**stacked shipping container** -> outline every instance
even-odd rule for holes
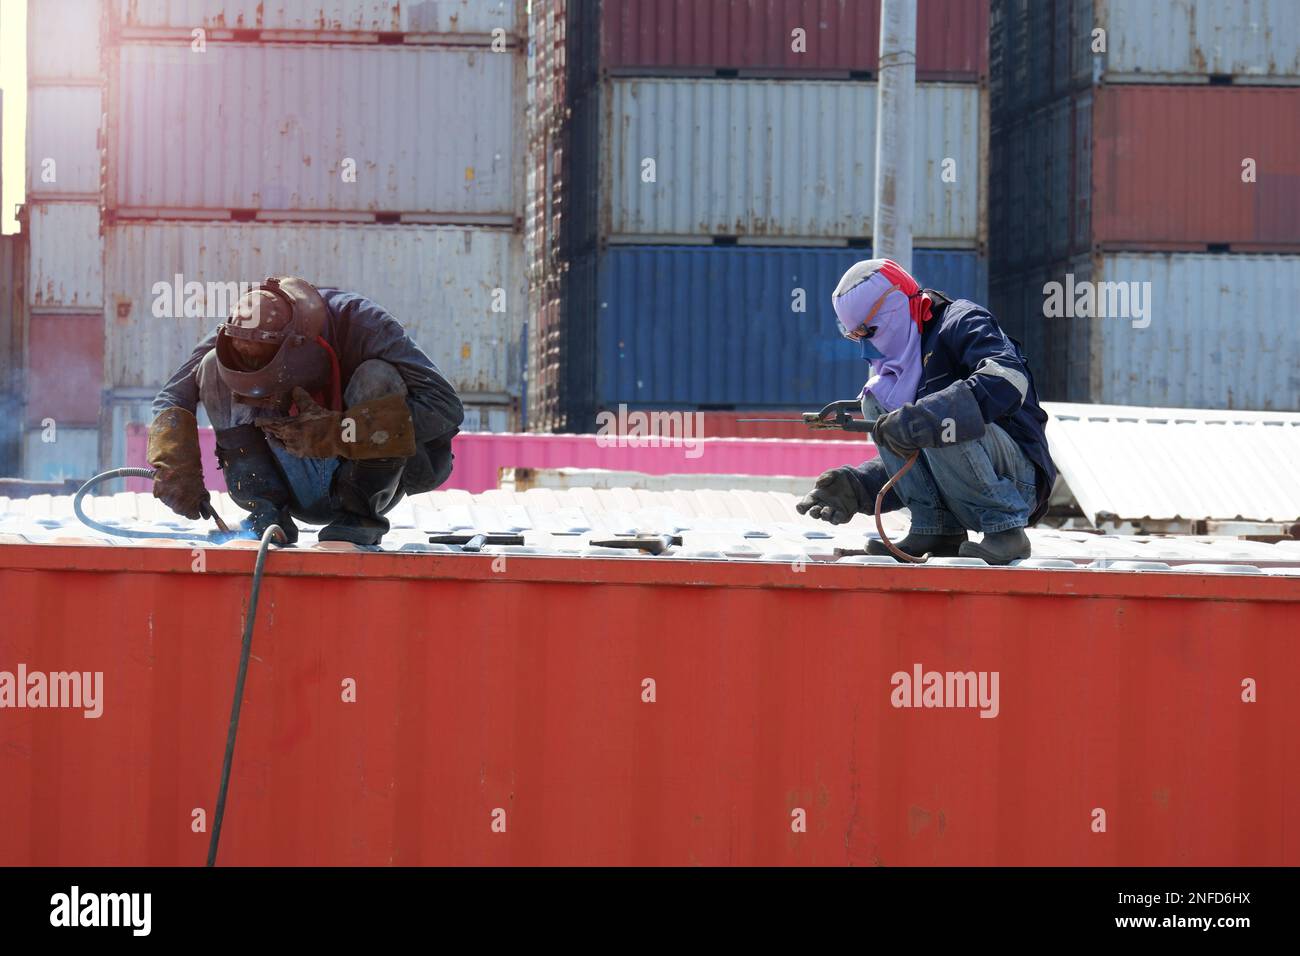
[[[547,120],[535,130],[529,232],[533,284],[530,401],[531,425],[546,430],[591,431],[597,411],[617,405],[717,409],[805,406],[857,394],[866,368],[833,334],[828,294],[848,264],[871,255],[879,4],[793,0],[687,2],[683,0],[535,0],[532,19],[534,100]],[[984,299],[986,97],[979,83],[986,59],[987,4],[982,0],[921,0],[919,7],[914,271],[923,282],[957,295]]]
[[[75,11],[35,3],[29,33],[31,84],[27,229],[31,240],[27,476],[83,475],[122,458],[125,424],[148,420],[151,396],[229,306],[233,284],[286,272],[367,294],[393,312],[460,390],[467,407],[466,427],[518,428],[523,376],[522,341],[526,302],[522,241],[523,1],[507,0],[414,5],[378,0],[340,0],[308,6],[216,0],[75,0]],[[44,443],[39,423],[52,417],[59,427],[57,443]],[[57,182],[41,180],[44,158],[57,160]]]
[[[1046,397],[1074,402],[1300,410],[1300,383],[1293,368],[1300,349],[1300,325],[1271,319],[1280,296],[1300,283],[1300,61],[1300,8],[1286,0],[1237,4],[1136,0],[995,0],[992,10],[990,87],[992,92],[990,247],[993,308],[1028,347]],[[1051,293],[1094,295],[1095,305],[1070,295],[1073,305],[1059,315]],[[1133,294],[1141,296],[1143,315],[1134,308]]]

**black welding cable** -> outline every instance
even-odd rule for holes
[[[221,827],[224,815],[241,706],[251,649],[251,643],[266,556],[273,540],[280,544],[287,544],[285,534],[278,525],[270,525],[262,535],[255,561],[247,615],[242,638],[241,651],[221,776],[206,866],[215,866]],[[74,514],[87,526],[113,536],[139,538],[194,539],[194,534],[137,531],[101,524],[88,517],[82,507],[82,499],[94,487],[103,482],[119,478],[135,477],[153,479],[154,471],[146,468],[118,468],[92,477],[76,492],[73,503]],[[204,504],[205,515],[216,519],[224,532],[226,528],[208,502]]]
[[[224,815],[242,700],[251,650],[251,642],[259,597],[265,559],[273,538],[277,538],[279,543],[285,543],[285,534],[278,525],[270,525],[262,535],[254,567],[248,609],[243,633],[239,664],[221,776],[206,864],[209,868],[215,865],[222,823]]]

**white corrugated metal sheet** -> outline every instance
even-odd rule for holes
[[[439,33],[456,34],[490,34],[493,29],[514,30],[519,9],[526,0],[415,0],[406,3],[399,0],[224,0],[110,0],[117,5],[122,24],[135,27],[216,28],[334,32],[343,31]]]
[[[1238,78],[1300,79],[1300,4],[1290,0],[1157,0],[1095,0],[1095,26],[1106,30],[1107,52],[1102,58],[1105,78],[1115,81],[1121,78],[1168,82],[1172,79],[1198,77],[1208,74],[1228,74]]]
[[[98,201],[100,190],[100,155],[97,139],[102,114],[101,89],[97,86],[34,86],[29,89],[27,120],[27,198],[33,200],[39,199],[92,196]]]
[[[1155,520],[1290,522],[1300,519],[1300,414],[1045,403],[1049,415],[1048,434],[1052,457],[1086,517],[1097,525],[1110,515],[1122,521]]]
[[[735,80],[613,79],[605,87],[602,159],[604,233],[617,236],[730,235],[784,239],[872,236],[876,94],[875,83]],[[975,85],[918,84],[916,89],[914,244],[965,242],[973,245],[978,235],[979,198],[987,179],[980,167],[980,91]],[[954,160],[955,183],[942,181],[944,159]],[[655,182],[643,179],[646,159],[655,160]]]
[[[161,386],[196,345],[223,317],[221,297],[210,297],[206,316],[155,318],[156,282],[170,290],[178,273],[187,282],[210,283],[256,282],[271,274],[297,274],[319,285],[351,289],[372,298],[396,316],[469,402],[473,393],[519,393],[522,364],[518,344],[527,307],[521,235],[505,231],[450,227],[170,222],[117,224],[108,230],[106,245],[106,368],[110,388]],[[504,290],[497,298],[506,311],[494,312],[494,291]],[[169,290],[157,305],[165,313]]]
[[[1300,324],[1286,306],[1300,289],[1300,256],[1137,253],[1104,255],[1093,263],[1093,282],[1150,282],[1148,301],[1151,309],[1148,327],[1137,327],[1126,318],[1092,319],[1090,331],[1091,348],[1090,397],[1107,404],[1300,411]]]
[[[159,210],[238,209],[325,212],[397,212],[445,216],[458,221],[513,221],[522,216],[523,166],[521,57],[484,50],[386,46],[340,46],[212,43],[200,54],[183,45],[129,45],[122,47],[109,162],[116,193],[110,198],[114,208]]]
[[[100,39],[101,25],[101,0],[33,0],[27,3],[27,44],[29,81],[76,79],[86,81],[98,81],[101,75]]]
[[[795,513],[796,494],[752,491],[636,491],[628,489],[535,489],[523,492],[493,491],[472,495],[464,491],[438,491],[406,497],[387,516],[392,526],[381,547],[386,551],[450,553],[458,548],[428,542],[429,533],[520,533],[525,540],[522,546],[485,545],[483,554],[611,557],[655,561],[688,559],[835,562],[835,549],[862,550],[875,528],[864,514],[836,527]],[[1035,557],[1018,565],[1024,568],[1086,569],[1143,573],[1159,571],[1198,573],[1231,571],[1293,575],[1300,571],[1300,541],[1270,544],[1219,537],[1147,538],[1029,529]],[[55,543],[72,538],[108,544],[136,544],[86,528],[73,515],[70,495],[40,495],[25,499],[0,498],[0,544]],[[131,529],[192,533],[194,541],[204,542],[213,523],[179,518],[148,493],[112,493],[113,486],[103,486],[105,493],[85,499],[86,511],[94,520]],[[635,533],[679,535],[683,541],[658,557],[597,546],[592,543]],[[234,526],[244,513],[223,493],[213,495],[215,508]],[[984,566],[978,559],[940,559],[911,567],[919,575],[934,567]],[[871,564],[897,565],[891,557],[844,556],[839,561],[862,565],[863,574],[871,574]],[[317,547],[316,529],[300,525],[299,549]],[[901,534],[906,522],[893,513],[885,518],[890,536]],[[256,547],[252,540],[225,547]],[[175,546],[189,548],[191,543],[177,540]]]
[[[97,203],[31,203],[27,205],[29,244],[28,302],[35,309],[97,311],[103,306],[103,240],[100,234],[100,211]]]

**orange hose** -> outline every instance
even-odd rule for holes
[[[877,495],[874,514],[876,526],[880,536],[887,549],[900,561],[911,563],[924,563],[924,557],[914,556],[902,551],[896,547],[885,533],[881,517],[883,500],[888,491],[915,465],[919,455],[918,451],[912,453],[896,474],[892,476]]]

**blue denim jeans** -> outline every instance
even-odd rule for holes
[[[959,534],[966,530],[993,533],[1026,526],[1036,500],[1036,473],[1030,460],[1004,429],[990,423],[981,439],[940,447],[922,449],[916,465],[894,487],[911,513],[911,532],[926,534]],[[869,392],[862,397],[862,411],[869,422],[887,411]],[[880,445],[877,451],[891,473],[896,473],[906,460]]]

